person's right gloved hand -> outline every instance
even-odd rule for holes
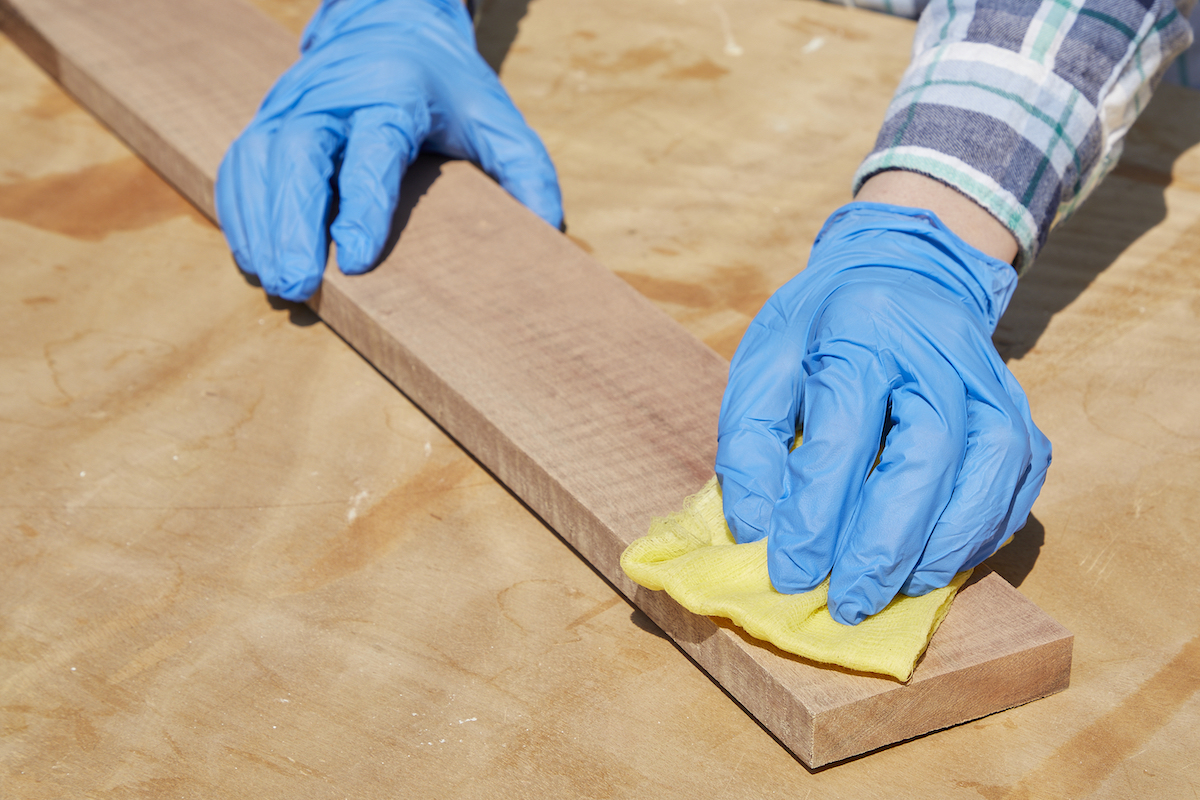
[[[554,227],[562,225],[561,196],[554,167],[545,148],[476,50],[472,22],[461,0],[327,0],[306,28],[301,45],[302,58],[273,86],[253,121],[228,150],[219,170],[215,195],[218,217],[240,269],[257,276],[267,293],[298,302],[306,299],[319,287],[328,252],[327,234],[336,241],[339,267],[347,274],[363,273],[375,265],[387,240],[403,174],[422,148],[476,163],[510,193]],[[330,220],[336,181],[337,218]]]
[[[716,466],[728,525],[739,543],[768,538],[768,575],[780,593],[809,592],[828,577],[828,609],[836,621],[853,625],[884,608],[898,593],[917,596],[949,584],[955,574],[980,564],[1025,524],[1052,458],[1050,442],[1034,423],[1023,391],[996,351],[990,337],[1014,290],[1017,277],[1012,267],[971,247],[929,211],[859,201],[837,211],[820,232],[806,268],[779,290],[757,315],[735,353],[719,422]],[[798,424],[803,426],[803,444],[792,450]]]

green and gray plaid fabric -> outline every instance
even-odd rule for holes
[[[894,168],[926,174],[961,190],[993,214],[1014,233],[1020,246],[1017,267],[1030,265],[1054,225],[1071,214],[1116,163],[1124,137],[1167,67],[1193,40],[1187,18],[1196,0],[934,0],[921,11],[925,0],[895,0],[887,5],[896,13],[920,13],[911,62],[889,108],[875,147],[855,176],[855,191],[871,175]]]

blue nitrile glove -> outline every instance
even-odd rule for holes
[[[232,145],[220,167],[215,191],[218,216],[239,267],[257,276],[268,293],[296,301],[307,299],[319,287],[327,255],[333,176],[337,174],[338,212],[329,230],[337,245],[338,265],[347,275],[365,272],[375,264],[387,239],[403,173],[422,148],[476,163],[519,200],[556,228],[562,223],[561,198],[555,170],[540,139],[526,123],[487,64],[476,51],[472,22],[461,0],[326,0],[306,29],[301,42],[302,57],[270,90],[254,120]]]
[[[830,576],[829,607],[835,620],[853,625],[886,606],[898,592],[916,596],[947,584],[956,573],[984,561],[1024,525],[1050,464],[1050,443],[1032,422],[1026,396],[991,344],[991,335],[1016,286],[1016,271],[961,241],[930,212],[881,204],[851,203],[832,215],[815,242],[807,268],[779,290],[757,315],[734,356],[720,418],[717,463],[727,521],[739,542],[768,538],[769,575],[776,589],[785,593],[808,591]],[[798,422],[802,423],[803,443],[789,454]],[[880,453],[886,419],[891,425]]]

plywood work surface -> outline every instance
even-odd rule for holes
[[[1047,696],[1068,686],[1072,635],[992,573],[967,585],[908,685],[820,668],[761,646],[731,629],[686,612],[666,597],[638,590],[619,569],[618,556],[655,515],[671,510],[709,476],[713,459],[713,427],[725,379],[726,363],[625,282],[530,213],[469,164],[423,161],[413,166],[402,190],[401,236],[384,265],[352,280],[331,271],[320,294],[309,301],[324,321],[414,401],[647,615],[789,750],[813,768]],[[293,38],[243,2],[223,0],[166,5],[159,0],[11,0],[5,28],[22,47],[199,207],[210,214],[215,158],[243,125],[265,88],[292,59]]]
[[[218,236],[45,81],[11,46],[3,47],[3,103],[12,110],[0,149],[6,294],[5,387],[4,533],[12,555],[5,569],[2,778],[16,796],[281,794],[452,796],[714,794],[725,796],[961,796],[1170,795],[1188,790],[1195,698],[1194,594],[1181,573],[1196,549],[1180,520],[1195,519],[1196,501],[1186,477],[1188,445],[1186,333],[1194,321],[1195,285],[1187,283],[1188,219],[1195,220],[1196,158],[1169,118],[1130,151],[1141,158],[1081,224],[1080,247],[1054,252],[1063,276],[1014,309],[1007,342],[1059,455],[1030,540],[996,566],[1080,636],[1074,689],[1064,695],[810,775],[643,623],[567,550],[348,349],[301,311],[274,311],[233,273]],[[615,252],[603,259],[700,334],[738,324],[697,256],[695,274],[655,270],[655,241],[640,265]],[[536,23],[576,19],[584,10],[543,0],[530,7],[505,77],[549,142],[568,139],[520,95],[520,59],[572,57]],[[599,252],[617,203],[594,170],[594,204],[571,201],[572,231]],[[1142,432],[1135,447],[1078,412],[1085,396],[1108,416],[1125,409]],[[1136,245],[1036,339],[1046,311],[1064,309],[1091,277],[1072,256],[1096,265],[1131,241]],[[585,42],[617,60],[634,31],[612,20]],[[1112,605],[1079,605],[1105,586],[1125,586],[1155,599],[1155,616],[1133,595]],[[777,250],[749,228],[742,241],[747,275]],[[570,199],[587,187],[588,169],[557,153]],[[1176,205],[1161,225],[1142,202],[1134,215],[1120,204],[1131,193]],[[1110,360],[1088,366],[1081,347],[1095,339]],[[1120,384],[1119,364],[1136,364],[1142,383]],[[801,3],[758,7],[763,15],[808,11]],[[814,227],[828,207],[791,211]],[[694,217],[664,202],[659,219]],[[677,195],[693,193],[676,169]]]

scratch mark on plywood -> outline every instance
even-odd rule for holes
[[[734,57],[741,56],[745,51],[736,41],[733,34],[731,21],[727,13],[722,5],[714,0],[713,7],[719,19],[724,37],[725,43],[724,50],[725,54]]]

